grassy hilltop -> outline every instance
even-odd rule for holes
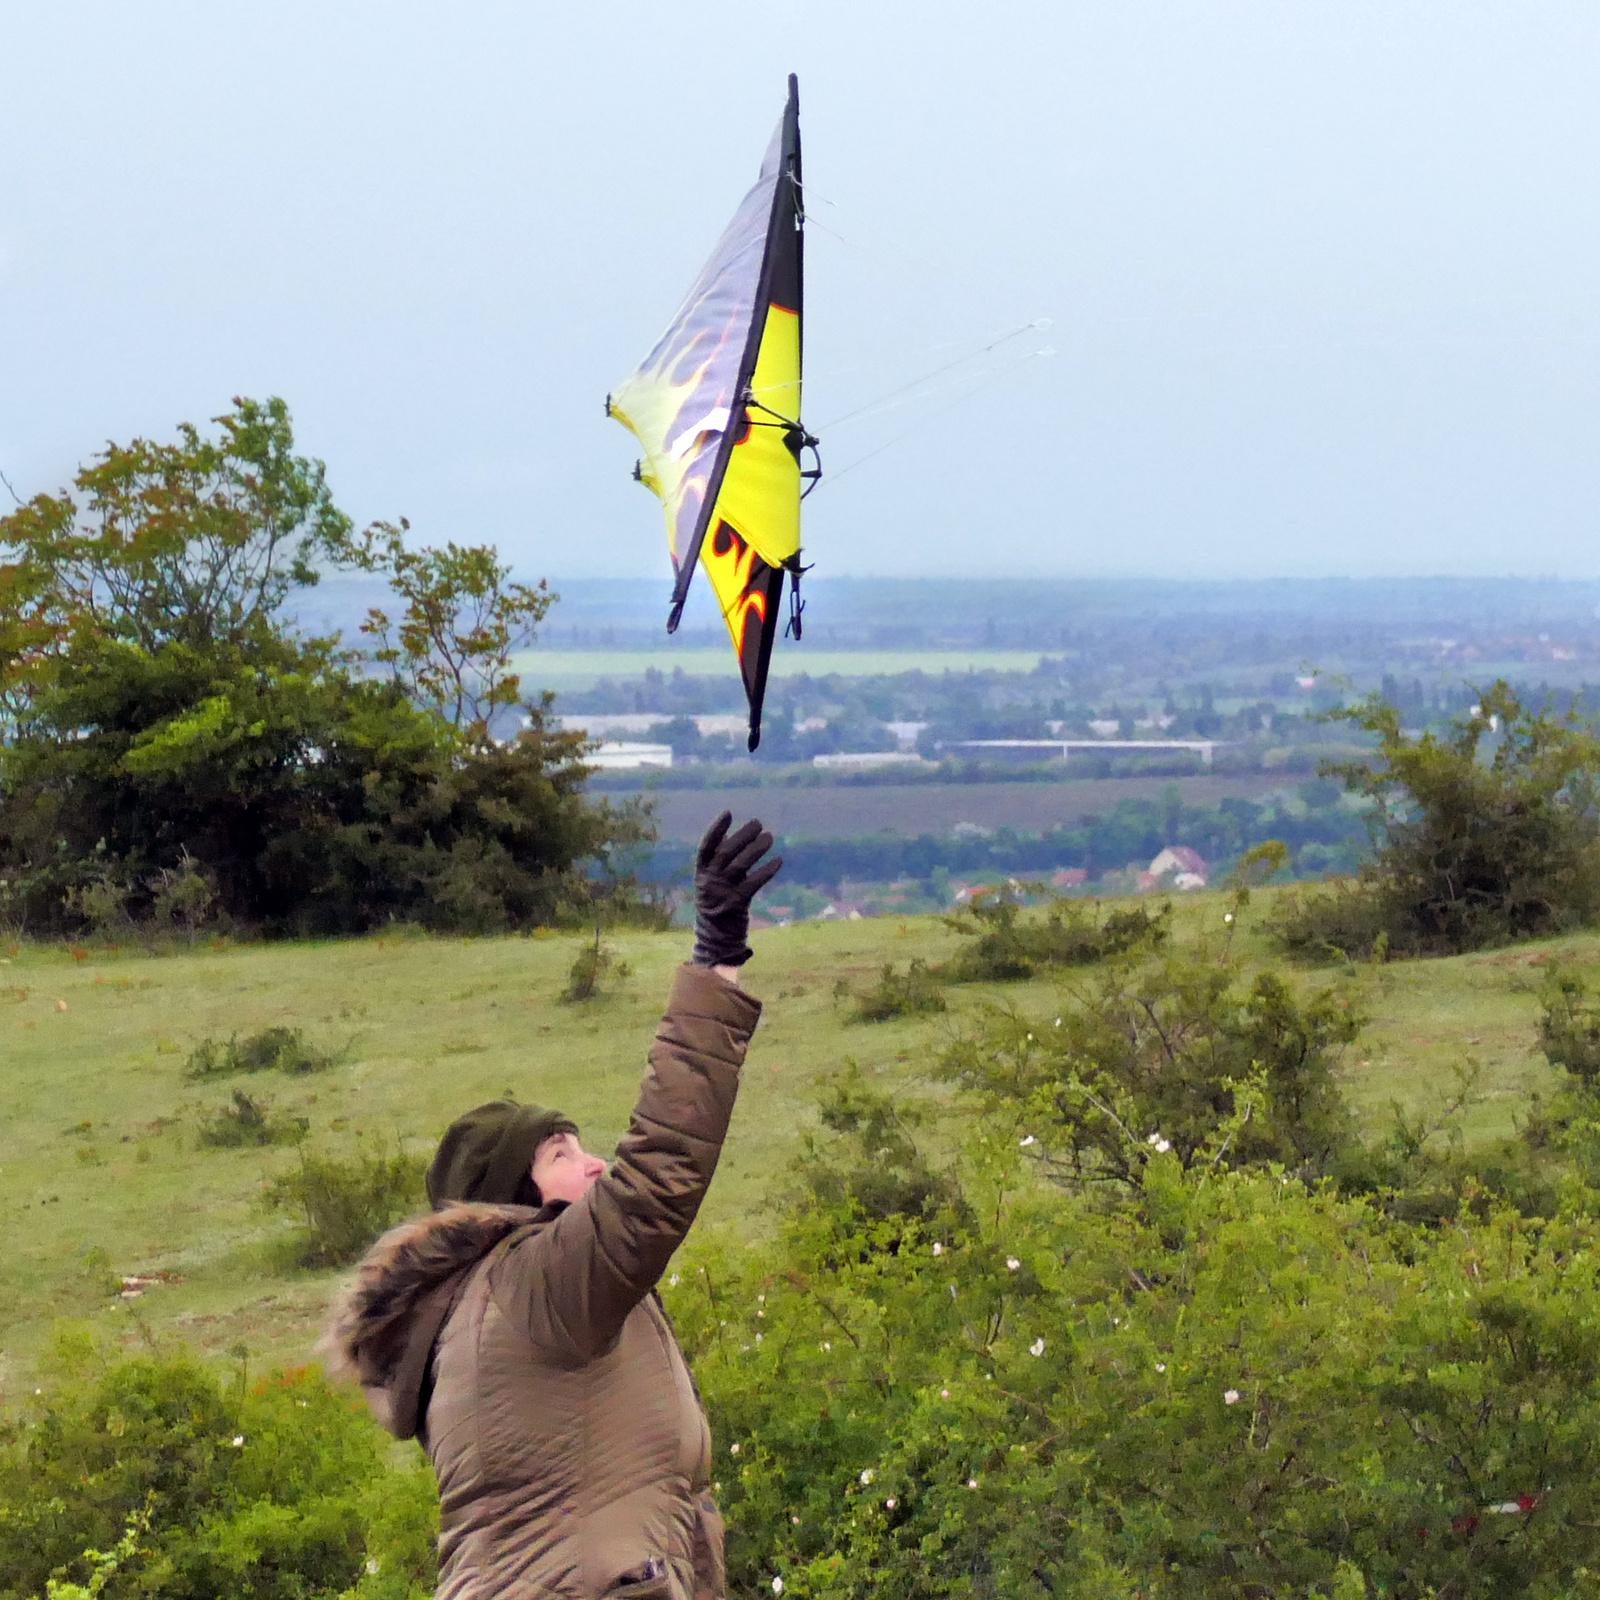
[[[199,1120],[239,1086],[310,1122],[308,1151],[403,1147],[424,1155],[453,1114],[506,1091],[558,1105],[578,1119],[592,1148],[608,1152],[622,1130],[672,968],[687,953],[684,935],[620,933],[611,940],[632,971],[614,994],[579,1006],[559,1001],[580,940],[569,935],[470,940],[413,936],[261,946],[201,946],[156,957],[133,949],[13,946],[0,969],[0,1023],[5,1079],[3,1170],[12,1244],[0,1268],[0,1405],[14,1402],[59,1319],[85,1319],[133,1345],[147,1328],[219,1355],[243,1341],[256,1361],[304,1361],[337,1275],[286,1268],[280,1242],[292,1219],[260,1205],[264,1181],[300,1161],[295,1148],[211,1149],[198,1143]],[[755,1235],[769,1227],[761,1203],[778,1189],[812,1115],[812,1084],[847,1055],[893,1082],[913,1078],[962,1016],[992,998],[1043,1014],[1058,992],[1058,981],[950,989],[951,1013],[932,1022],[853,1023],[833,992],[839,978],[861,987],[885,961],[945,959],[960,941],[935,918],[809,924],[758,933],[748,984],[767,1004],[726,1155],[703,1224]],[[1439,1104],[1463,1063],[1481,1064],[1480,1095],[1465,1120],[1469,1140],[1509,1133],[1521,1106],[1555,1076],[1535,1050],[1538,968],[1557,949],[1567,961],[1600,962],[1600,938],[1586,937],[1446,960],[1295,974],[1303,989],[1349,981],[1371,1021],[1343,1061],[1343,1087],[1369,1129],[1382,1127],[1394,1099],[1413,1111]],[[322,1073],[185,1081],[182,1067],[196,1043],[288,1025],[341,1060]],[[1181,900],[1174,938],[1222,950],[1224,897],[1205,893]],[[1271,954],[1255,926],[1271,895],[1259,895],[1233,950],[1252,966]],[[166,1273],[170,1279],[125,1302],[114,1279]]]

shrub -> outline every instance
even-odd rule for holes
[[[877,1023],[897,1017],[942,1013],[947,1009],[946,999],[936,980],[937,974],[920,958],[913,958],[904,974],[898,973],[893,963],[884,964],[877,984],[867,991],[853,995],[855,1020]]]
[[[1052,1179],[1078,1184],[1111,1181],[1136,1188],[1151,1156],[1171,1151],[1184,1171],[1212,1156],[1217,1126],[1243,1110],[1242,1121],[1226,1156],[1235,1166],[1278,1162],[1308,1173],[1326,1171],[1349,1135],[1349,1121],[1333,1075],[1339,1055],[1362,1025],[1347,999],[1328,989],[1300,1004],[1276,974],[1263,973],[1241,994],[1232,968],[1188,956],[1138,973],[1112,971],[1086,996],[1049,1020],[998,1007],[943,1056],[942,1073],[978,1096],[987,1114],[1017,1128]]]
[[[305,1154],[303,1148],[298,1166],[270,1180],[263,1196],[269,1208],[299,1210],[306,1225],[296,1238],[296,1264],[317,1269],[353,1263],[382,1232],[425,1204],[424,1178],[427,1164],[422,1158],[398,1151],[390,1157],[365,1150],[349,1157]]]
[[[897,1217],[932,1219],[949,1207],[961,1210],[965,1205],[952,1173],[935,1167],[916,1142],[915,1131],[926,1122],[927,1112],[868,1084],[855,1058],[846,1058],[842,1068],[819,1082],[819,1120],[836,1138],[823,1144],[807,1134],[798,1167],[807,1194],[827,1206],[845,1205],[851,1213],[871,1224]]]
[[[251,1384],[242,1365],[230,1373],[185,1353],[164,1350],[109,1360],[83,1340],[68,1347],[64,1379],[0,1440],[0,1600],[14,1600],[81,1590],[110,1599],[208,1600],[223,1595],[262,1600],[333,1600],[354,1590],[366,1600],[420,1600],[431,1592],[432,1473],[424,1465],[402,1469],[390,1463],[389,1442],[364,1411],[310,1370],[278,1372]],[[403,1507],[407,1527],[394,1527],[393,1510]]]
[[[235,1034],[224,1044],[210,1038],[201,1041],[190,1054],[183,1070],[184,1077],[191,1080],[201,1080],[237,1074],[276,1070],[291,1074],[305,1074],[326,1070],[335,1064],[336,1056],[315,1051],[307,1045],[300,1030],[274,1025],[242,1040]]]
[[[1586,984],[1575,972],[1558,968],[1551,971],[1542,992],[1539,1047],[1552,1065],[1564,1068],[1587,1089],[1594,1090],[1600,1080],[1600,1008],[1588,999]]]
[[[560,997],[565,1003],[580,1003],[599,997],[609,984],[619,982],[630,975],[630,967],[618,958],[614,949],[602,942],[598,926],[593,943],[582,946],[569,971],[568,982]]]
[[[1156,947],[1166,940],[1171,915],[1170,903],[1153,913],[1142,906],[1110,911],[1101,919],[1097,902],[1061,897],[1051,900],[1040,915],[1023,916],[1026,897],[1042,892],[1041,884],[1015,883],[1004,888],[977,892],[967,907],[942,919],[949,927],[973,943],[940,968],[941,975],[954,982],[1008,981],[1025,980],[1044,968],[1081,966]]]
[[[1444,735],[1405,732],[1399,710],[1377,695],[1329,714],[1378,736],[1378,763],[1346,762],[1323,768],[1370,804],[1376,854],[1353,886],[1288,895],[1274,928],[1290,952],[1320,958],[1448,954],[1551,934],[1591,922],[1600,914],[1600,822],[1593,776],[1600,759],[1600,739],[1570,711],[1564,717],[1531,710],[1500,680]]]
[[[697,1241],[666,1296],[713,1418],[716,1488],[729,1524],[729,1591],[844,1600],[1065,1595],[1081,1600],[1235,1600],[1239,1595],[1546,1600],[1591,1592],[1600,1568],[1600,1528],[1588,1513],[1600,1434],[1600,1292],[1592,1269],[1600,1222],[1580,1190],[1542,1226],[1495,1207],[1446,1229],[1407,1227],[1374,1203],[1232,1164],[1243,1116],[1215,1121],[1204,1157],[1189,1164],[1130,1135],[1132,1180],[1119,1197],[1031,1182],[1028,1149],[985,1117],[967,1124],[957,1173],[968,1208],[866,1218],[848,1185],[830,1195],[809,1189],[767,1243]],[[853,1167],[863,1160],[851,1134],[832,1155]]]
[[[214,910],[216,899],[215,885],[183,847],[176,866],[160,868],[149,880],[151,918],[159,925],[182,928],[191,945],[200,926]]]
[[[217,1147],[263,1146],[300,1142],[309,1131],[309,1121],[302,1117],[275,1113],[270,1100],[253,1098],[236,1088],[232,1093],[232,1103],[202,1114],[199,1138],[202,1145]]]

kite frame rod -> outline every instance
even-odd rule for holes
[[[786,191],[793,224],[802,231],[802,239],[798,244],[803,266],[803,204],[801,196],[798,84],[796,75],[790,73],[779,164],[756,295],[756,304],[735,384],[736,405],[745,406],[768,315],[777,229],[785,211],[783,202]],[[708,480],[705,498],[693,535],[679,565],[666,630],[672,635],[680,623],[696,564],[736,441],[734,420],[731,415]],[[803,274],[801,280],[803,306]]]

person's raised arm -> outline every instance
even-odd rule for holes
[[[738,985],[739,969],[751,957],[748,935],[750,899],[780,870],[781,858],[757,865],[774,842],[755,820],[729,835],[731,816],[725,812],[709,829],[699,849],[695,882],[696,938],[692,961],[678,970],[629,1127],[610,1169],[548,1227],[513,1251],[498,1276],[495,1292],[506,1312],[524,1323],[536,1343],[581,1361],[610,1348],[632,1308],[654,1287],[692,1224],[713,1176],[736,1096],[743,1059],[762,1007]]]

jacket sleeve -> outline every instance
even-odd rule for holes
[[[649,1063],[630,1125],[608,1172],[548,1226],[512,1250],[498,1271],[493,1291],[504,1315],[525,1329],[536,1345],[557,1358],[581,1362],[604,1352],[614,1343],[630,1310],[654,1287],[694,1221],[715,1170],[737,1094],[740,1069],[761,1010],[759,1002],[705,968],[687,965],[678,969],[666,1012],[649,1053]]]

